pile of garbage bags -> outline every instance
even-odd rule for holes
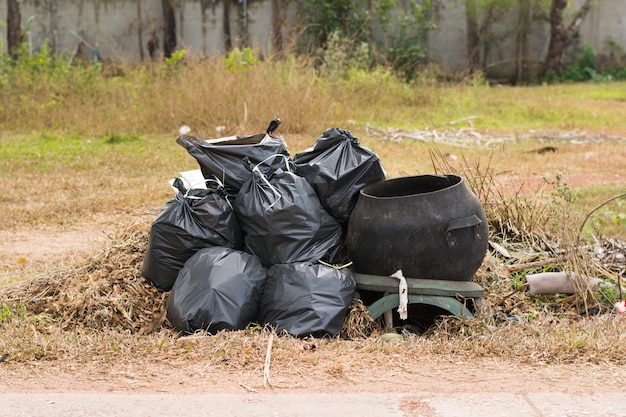
[[[264,134],[206,140],[183,135],[176,139],[199,164],[204,184],[192,186],[179,177],[171,182],[176,194],[163,208],[152,224],[142,271],[143,276],[161,292],[170,292],[166,305],[168,319],[178,331],[190,334],[200,330],[216,333],[221,330],[241,330],[254,323],[299,337],[333,337],[339,334],[356,290],[356,283],[350,269],[344,266],[349,262],[342,247],[344,230],[362,187],[387,178],[380,159],[347,130],[332,128],[323,132],[312,147],[292,157],[282,136],[274,133],[281,121],[274,119]]]

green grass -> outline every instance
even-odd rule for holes
[[[597,234],[598,230],[602,231],[602,235],[622,240],[626,240],[626,196],[618,197],[609,202],[609,200],[626,192],[626,186],[622,184],[605,185],[590,187],[579,188],[576,193],[577,197],[577,202],[581,207],[585,207],[586,212],[590,214],[586,224],[586,231]],[[591,213],[597,206],[597,210]]]
[[[67,224],[79,218],[89,218],[96,214],[128,213],[157,208],[171,197],[172,192],[166,181],[176,176],[180,170],[197,168],[197,164],[182,147],[176,144],[174,137],[154,136],[146,137],[111,134],[101,137],[88,138],[73,134],[64,135],[51,133],[42,133],[27,135],[5,134],[0,139],[0,163],[5,169],[0,170],[2,196],[0,200],[4,214],[3,226],[8,229],[25,225],[51,224]]]

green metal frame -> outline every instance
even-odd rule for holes
[[[456,316],[468,319],[474,316],[458,298],[472,298],[480,302],[484,294],[484,289],[472,281],[454,281],[406,278],[408,290],[408,303],[432,305],[445,310]],[[357,286],[357,290],[367,290],[385,293],[383,297],[376,301],[368,307],[368,312],[374,320],[386,312],[399,306],[399,280],[388,276],[383,276],[354,273]]]
[[[436,306],[445,310],[456,316],[468,319],[473,318],[473,314],[466,308],[464,304],[452,297],[448,296],[437,296],[413,294],[408,294],[408,304],[423,304]],[[389,294],[379,299],[368,307],[368,311],[372,319],[376,319],[386,312],[399,306],[399,294]]]

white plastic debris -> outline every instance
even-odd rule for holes
[[[399,303],[398,312],[401,320],[406,320],[408,317],[408,286],[405,278],[403,275],[402,270],[399,270],[390,276],[400,280],[399,287]]]
[[[206,181],[200,169],[196,169],[192,170],[182,171],[180,173],[181,177],[185,184],[186,188],[193,189],[206,189]]]
[[[584,281],[575,274],[570,272],[560,271],[562,272],[546,272],[526,275],[526,281],[528,284],[528,291],[533,295],[573,294],[575,294],[575,289],[573,283],[574,279],[584,284]],[[590,287],[594,287],[603,281],[598,278],[589,278],[587,282]]]

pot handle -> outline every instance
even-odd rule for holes
[[[449,247],[456,246],[457,242],[454,235],[453,231],[466,228],[473,227],[474,229],[474,240],[477,240],[481,238],[478,226],[483,222],[477,215],[473,215],[468,217],[460,219],[454,220],[449,223],[445,233],[445,237],[447,241]]]

